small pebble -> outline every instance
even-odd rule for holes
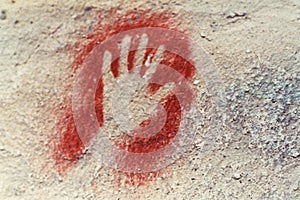
[[[233,12],[229,12],[226,16],[226,18],[233,18],[237,15]]]
[[[236,172],[233,176],[233,179],[238,180],[241,178],[241,174],[237,173]]]
[[[5,20],[7,17],[6,10],[2,10],[1,13],[0,18],[1,20]]]
[[[239,17],[243,17],[247,15],[247,13],[245,12],[230,12],[225,15],[226,17],[226,18],[230,19],[231,18]]]
[[[300,152],[297,152],[295,149],[293,152],[292,150],[292,155],[290,155],[294,158],[296,158],[300,156]]]
[[[194,80],[193,84],[196,85],[200,83],[200,80]]]

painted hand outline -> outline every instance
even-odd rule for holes
[[[153,95],[147,94],[147,87],[152,76],[155,72],[159,64],[164,49],[163,45],[159,46],[154,54],[149,54],[145,62],[141,58],[145,58],[148,39],[147,35],[143,34],[140,38],[139,46],[134,59],[134,66],[132,70],[128,70],[128,60],[129,48],[132,38],[129,36],[125,36],[119,46],[120,54],[119,76],[115,78],[112,73],[111,70],[112,57],[110,51],[105,51],[103,59],[103,64],[102,69],[104,89],[103,111],[104,115],[104,128],[105,126],[105,121],[111,120],[111,115],[119,128],[128,135],[144,138],[149,137],[159,131],[164,125],[166,121],[166,112],[162,105],[158,102],[161,97],[165,97],[167,93],[174,88],[173,84],[169,83],[163,86]],[[150,114],[150,124],[149,124],[141,129],[140,124],[135,122],[134,116],[138,115],[136,109],[134,114],[132,116],[129,108],[133,98],[138,92],[144,94],[141,98],[145,100],[150,99],[152,102],[150,106],[143,103],[141,108]],[[142,74],[142,68],[143,64],[148,69]],[[134,130],[138,128],[139,129],[138,133],[144,133],[136,135]],[[113,85],[111,80],[114,80]]]

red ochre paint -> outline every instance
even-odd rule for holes
[[[114,23],[102,24],[101,12],[99,22],[95,27],[94,32],[87,35],[88,42],[79,50],[75,52],[75,59],[71,66],[75,73],[80,69],[85,59],[93,49],[96,46],[113,35],[125,31],[137,28],[148,27],[154,27],[167,28],[171,30],[177,30],[172,27],[171,19],[172,14],[168,12],[158,13],[151,13],[147,11],[131,11],[124,15],[116,14],[117,9],[113,9],[110,13],[110,17]],[[155,151],[169,144],[176,135],[180,125],[181,117],[181,110],[179,102],[174,94],[171,93],[159,101],[165,109],[167,114],[167,119],[165,124],[161,130],[157,133],[148,138],[130,137],[125,134],[114,142],[122,149],[136,153],[145,153]],[[58,115],[59,121],[57,124],[57,131],[59,135],[59,140],[55,145],[53,157],[55,161],[58,171],[63,172],[76,163],[84,154],[85,146],[81,140],[76,130],[74,119],[72,115],[72,110],[71,103],[65,103],[64,115]],[[195,72],[195,67],[183,58],[170,52],[165,52],[160,63],[172,68],[179,72],[182,76],[190,81]],[[141,185],[146,181],[153,180],[158,174],[158,172],[144,173],[135,173],[119,172],[115,171],[116,175],[116,180],[120,180],[121,176],[126,178],[124,184],[137,185]],[[96,116],[101,127],[103,124],[103,109],[102,105],[103,95],[103,83],[100,77],[95,97]],[[111,70],[115,78],[119,77],[119,58],[111,64]],[[128,70],[132,70],[136,51],[130,51],[128,57]],[[153,94],[162,86],[157,84],[148,84],[148,92]],[[185,42],[179,46],[186,48],[183,52],[190,57],[190,44],[183,40]],[[153,76],[162,77],[169,75],[161,71],[157,70]],[[154,53],[157,49],[153,49],[148,48],[144,59],[144,63],[149,53]],[[140,127],[146,126],[150,122],[150,118],[141,123]],[[159,38],[153,38],[152,42],[159,46]],[[132,42],[131,46],[138,45],[138,40],[136,43]],[[80,47],[79,42],[75,44],[75,48]],[[142,67],[142,73],[145,72],[146,67]],[[119,49],[112,52],[119,53]],[[186,104],[191,103],[187,101]]]

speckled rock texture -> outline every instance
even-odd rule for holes
[[[267,1],[251,0],[233,1],[229,0],[159,1],[125,1],[113,0],[109,1],[43,0],[1,0],[0,9],[0,200],[35,199],[135,199],[140,200],[151,199],[179,200],[222,199],[276,199],[293,200],[300,199],[300,49],[300,2],[296,0]],[[142,9],[151,12],[161,12],[170,9],[174,14],[174,21],[181,19],[180,26],[189,28],[192,32],[193,41],[206,50],[217,69],[224,83],[226,104],[222,126],[212,134],[210,127],[211,113],[207,112],[211,102],[211,96],[202,83],[194,82],[200,95],[196,102],[203,108],[203,118],[199,119],[195,141],[182,158],[165,168],[151,180],[142,185],[134,185],[118,184],[118,177],[115,172],[100,165],[93,155],[88,152],[62,174],[57,171],[52,155],[53,149],[53,142],[57,136],[55,127],[57,122],[56,114],[63,108],[66,94],[70,96],[68,78],[75,76],[69,67],[74,58],[74,52],[69,49],[77,42],[89,40],[86,36],[93,28],[99,13],[103,15],[103,20],[111,19],[108,11],[113,8],[118,8],[118,14],[122,15],[128,11]],[[203,137],[211,135],[210,145],[207,149],[201,145]]]

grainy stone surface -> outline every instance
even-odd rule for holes
[[[127,2],[115,0],[106,2],[94,1],[46,1],[2,0],[0,4],[0,163],[0,199],[300,199],[300,122],[299,118],[300,90],[300,45],[299,40],[300,20],[300,3],[295,0],[271,1],[246,0],[240,1],[200,1],[133,1]],[[71,52],[66,51],[68,45],[75,43],[77,39],[92,30],[86,25],[95,23],[96,10],[107,10],[120,4],[122,13],[135,8],[151,9],[151,13],[169,9],[177,13],[185,22],[180,25],[192,28],[194,40],[208,52],[220,72],[225,83],[227,104],[226,117],[222,129],[211,142],[213,147],[205,151],[200,146],[202,136],[210,133],[206,123],[209,117],[199,120],[199,131],[195,140],[195,144],[184,157],[165,169],[157,179],[143,186],[117,187],[111,170],[100,167],[91,155],[87,154],[73,167],[63,175],[59,175],[53,166],[50,153],[53,148],[49,142],[49,137],[53,135],[56,119],[53,112],[49,107],[59,107],[66,92],[66,79],[71,73],[68,68],[73,58]],[[198,103],[204,107],[209,105],[209,95],[199,80],[194,83],[202,93]]]

